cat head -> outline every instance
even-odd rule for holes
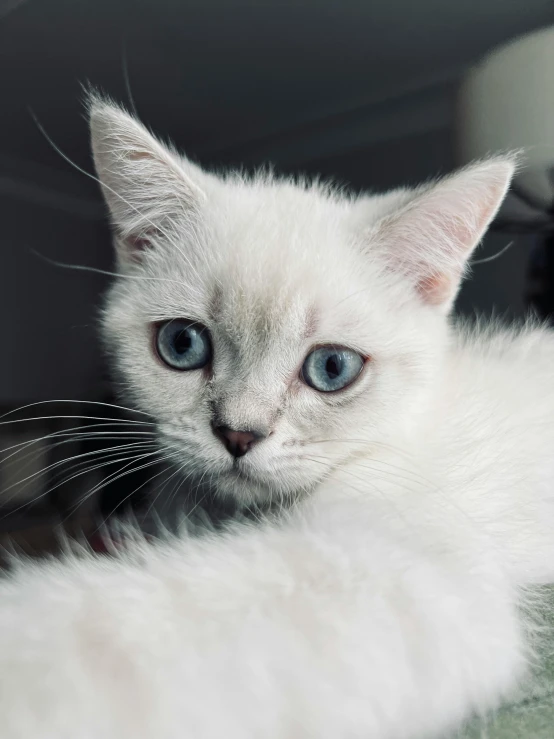
[[[103,317],[104,338],[132,401],[155,420],[159,444],[184,475],[242,503],[260,502],[308,491],[345,460],[418,431],[448,344],[448,317],[469,257],[502,202],[515,166],[510,158],[495,158],[414,190],[399,190],[380,196],[350,197],[319,183],[299,182],[263,174],[249,178],[235,172],[220,176],[208,173],[153,137],[137,120],[109,102],[93,98],[90,111],[93,155],[113,225],[119,275],[109,293]]]

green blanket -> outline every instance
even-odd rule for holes
[[[474,721],[458,735],[460,739],[554,739],[554,587],[550,592],[549,604],[545,616],[545,636],[540,656],[540,664],[532,679],[513,702],[506,705],[494,716],[486,720]]]

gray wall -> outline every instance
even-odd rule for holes
[[[2,261],[0,273],[0,329],[2,333],[0,369],[0,405],[19,405],[36,400],[93,398],[99,394],[102,362],[95,331],[101,290],[107,281],[99,275],[56,267],[39,258],[34,251],[54,260],[71,264],[87,264],[110,268],[111,257],[106,228],[99,221],[88,221],[50,208],[3,196],[0,202],[0,242]]]

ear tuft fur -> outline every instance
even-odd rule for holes
[[[452,306],[470,256],[480,241],[497,212],[506,194],[516,168],[516,157],[508,155],[477,163],[437,182],[414,191],[414,196],[403,207],[381,221],[377,236],[392,269],[403,272],[412,282],[424,302],[442,307],[447,310]]]
[[[172,234],[185,219],[190,218],[206,197],[202,189],[190,178],[185,170],[196,169],[158,140],[137,120],[120,106],[94,92],[88,92],[88,105],[92,150],[95,165],[116,234],[119,255],[123,263],[140,260],[141,253],[159,236]]]

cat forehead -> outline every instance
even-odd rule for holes
[[[274,266],[286,259],[288,263],[301,263],[305,257],[313,257],[326,251],[326,247],[343,248],[348,223],[346,203],[316,189],[301,190],[288,184],[258,185],[254,183],[247,185],[225,183],[204,205],[204,222],[208,228],[212,240],[206,246],[217,250],[222,260],[232,261],[237,258],[248,264],[248,259],[258,261],[265,260],[272,261]]]
[[[245,296],[261,293],[271,300],[279,292],[300,292],[315,301],[354,288],[362,280],[374,282],[380,272],[377,252],[367,259],[372,247],[367,237],[369,229],[394,207],[400,197],[398,192],[382,196],[352,198],[325,184],[310,182],[301,186],[296,182],[260,175],[250,179],[231,174],[223,178],[210,176],[205,199],[198,207],[192,227],[184,221],[172,244],[161,242],[149,265],[156,271],[162,271],[163,276],[178,274],[193,292],[211,290],[214,283],[220,283],[235,301],[238,289]]]
[[[351,279],[353,273],[364,269],[362,252],[354,246],[359,233],[352,226],[350,203],[319,188],[300,190],[289,183],[277,183],[265,185],[230,183],[224,182],[213,199],[208,198],[204,206],[200,229],[204,259],[201,269],[229,288],[229,292],[236,300],[236,292],[232,289],[235,285],[244,296],[262,294],[270,299],[281,298],[283,293],[301,292],[317,300],[318,293],[328,291],[333,282],[338,289],[342,277],[347,281]]]
[[[175,251],[164,261],[163,270],[154,272],[155,278],[148,286],[153,307],[161,309],[171,315],[179,314],[210,318],[211,322],[239,325],[248,333],[279,332],[285,325],[296,334],[311,333],[316,322],[333,320],[359,309],[360,297],[370,291],[375,302],[381,290],[379,283],[370,288],[373,281],[361,263],[363,257],[354,255],[348,245],[336,240],[330,244],[320,240],[315,244],[302,238],[277,240],[274,234],[258,241],[243,235],[236,245],[212,233],[201,258],[191,264],[187,256]],[[145,292],[141,284],[135,288],[144,300]]]
[[[309,339],[314,336],[320,318],[318,306],[310,297],[301,291],[257,290],[245,290],[239,285],[228,284],[225,288],[220,282],[211,293],[208,309],[212,325],[234,342],[236,346],[255,343],[267,347],[281,341]]]
[[[150,314],[160,317],[186,316],[224,327],[229,335],[239,331],[242,337],[302,337],[314,334],[317,327],[329,338],[338,340],[348,326],[355,334],[355,325],[368,319],[366,307],[386,309],[390,301],[378,262],[368,258],[366,242],[363,249],[359,239],[360,226],[352,216],[353,202],[330,191],[316,187],[301,189],[289,183],[272,182],[268,184],[235,180],[216,182],[202,207],[195,231],[183,231],[177,245],[160,243],[148,260],[147,271],[156,278],[148,286]],[[137,288],[144,300],[143,284]]]

